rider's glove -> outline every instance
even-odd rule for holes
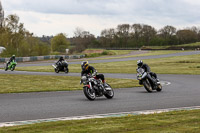
[[[94,78],[96,76],[96,72],[95,71],[92,75]]]

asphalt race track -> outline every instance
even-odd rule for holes
[[[163,86],[163,91],[159,92],[147,93],[143,87],[135,88],[127,88],[115,89],[115,95],[113,99],[109,100],[104,97],[98,98],[94,101],[90,101],[84,96],[83,91],[57,92],[50,92],[30,93],[8,94],[0,94],[0,122],[7,122],[29,120],[41,119],[63,117],[74,116],[78,116],[100,114],[112,113],[125,112],[157,109],[174,108],[181,107],[200,106],[200,85],[199,78],[200,80],[200,75],[165,75],[157,75],[163,84],[166,81],[171,84]],[[18,71],[10,72],[6,72],[0,69],[0,73],[15,74],[22,74],[45,75],[55,75],[66,76],[66,74],[60,74],[40,72],[22,72]],[[106,77],[117,78],[131,78],[135,79],[136,78],[135,74],[105,74]],[[80,74],[76,73],[69,73],[68,76],[80,76]],[[193,52],[191,53],[187,52],[187,54],[200,54],[199,52]],[[132,58],[132,60],[137,60],[136,58]],[[139,58],[144,60],[144,57]],[[181,54],[175,55],[180,56]]]
[[[112,59],[108,59],[100,60],[102,59],[94,60],[89,61],[89,63],[98,63],[113,62],[124,61],[128,61],[142,59],[142,60],[145,59],[153,59],[162,58],[169,57],[178,56],[191,55],[200,54],[200,51],[192,51],[188,52],[184,52],[171,54],[157,55],[147,56],[137,57],[121,58]],[[35,63],[34,62],[32,63],[18,63],[17,67],[33,66],[48,66],[53,64],[55,62],[53,61],[50,63],[39,62]],[[82,64],[80,63],[82,62],[78,60],[82,60],[83,59],[79,59],[77,60],[79,61],[73,62],[67,62],[70,64]],[[0,66],[0,68],[3,68],[3,63],[1,63]]]

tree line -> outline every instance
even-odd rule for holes
[[[158,30],[157,30],[153,27],[149,25],[143,24],[132,24],[134,25],[126,24],[123,24],[119,25],[115,28],[106,29],[102,30],[100,37],[94,39],[94,35],[88,33],[86,34],[88,35],[82,34],[82,39],[84,38],[88,40],[89,41],[85,47],[94,48],[140,48],[143,46],[165,46],[176,45],[192,43],[199,42],[200,40],[200,28],[195,26],[177,30],[175,27],[167,25],[162,28]],[[90,41],[87,39],[90,38]],[[84,33],[86,32],[81,32]]]
[[[183,44],[199,42],[200,40],[200,28],[195,26],[182,29],[178,29],[172,26],[168,25],[158,30],[153,27],[149,25],[143,24],[121,24],[114,28],[105,29],[101,31],[101,35],[97,37],[89,32],[84,30],[80,28],[76,28],[74,32],[74,36],[71,38],[67,38],[67,35],[63,33],[60,33],[55,36],[47,37],[45,36],[41,37],[37,37],[32,33],[25,29],[23,24],[19,22],[19,17],[16,15],[10,15],[5,19],[0,27],[0,45],[6,48],[0,56],[9,56],[13,54],[17,56],[35,56],[44,55],[65,53],[65,49],[70,48],[70,53],[77,52],[81,52],[88,48],[140,48],[143,46],[166,46]]]
[[[49,42],[42,41],[39,37],[34,36],[33,33],[30,32],[24,28],[24,24],[19,22],[19,17],[16,15],[10,15],[4,19],[2,24],[0,27],[0,46],[6,47],[4,48],[7,49],[2,52],[4,53],[1,53],[1,57],[6,57],[10,56],[14,54],[17,56],[22,56],[20,57],[29,56],[33,56],[48,55],[54,52],[65,52],[65,49],[69,47],[69,42],[67,39],[65,34],[61,33],[52,38]]]

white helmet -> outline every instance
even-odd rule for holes
[[[137,63],[137,65],[141,67],[143,65],[143,61],[142,60],[138,60]]]

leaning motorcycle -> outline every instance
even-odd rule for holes
[[[53,64],[51,65],[53,66],[56,73],[59,73],[61,71],[67,73],[69,72],[68,66],[68,62],[66,60],[64,61],[61,63],[61,62]]]
[[[144,87],[148,92],[152,92],[153,90],[160,91],[162,90],[162,86],[159,81],[156,80],[156,78],[152,76],[152,77],[151,78],[155,79],[156,83],[157,82],[156,84],[152,83],[155,82],[150,80],[152,79],[148,78],[151,76],[149,73],[145,72],[146,71],[142,68],[139,68],[135,71],[137,71],[137,78]]]
[[[104,87],[102,81],[100,79],[96,79],[96,78],[90,75],[85,75],[81,77],[81,84],[82,82],[84,86],[83,87],[83,91],[86,97],[90,100],[94,100],[97,98],[95,97],[100,97],[104,95],[107,99],[112,99],[114,95],[114,92],[110,85],[108,83],[106,87]]]
[[[8,63],[9,62],[5,63],[5,71],[9,70],[14,71],[17,64],[17,62],[13,60],[13,61],[8,64],[10,65],[7,65]]]

